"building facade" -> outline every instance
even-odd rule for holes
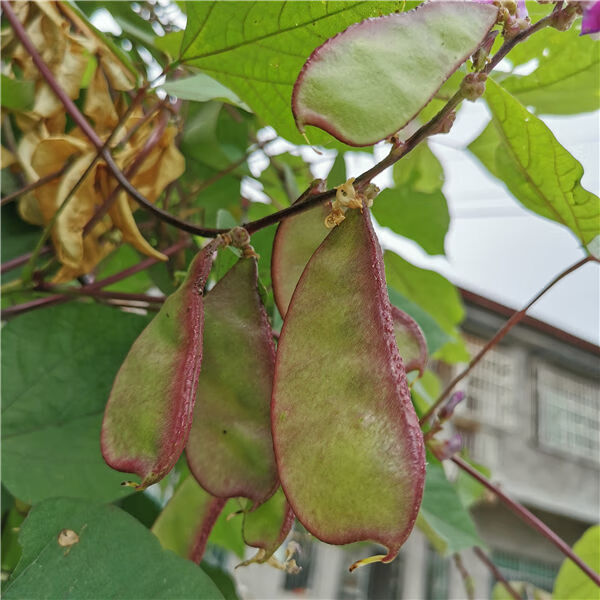
[[[467,394],[452,420],[454,430],[460,433],[471,458],[491,469],[491,479],[509,495],[525,505],[571,545],[593,524],[600,520],[600,348],[528,316],[488,353],[459,387]],[[368,544],[339,548],[320,543],[299,527],[292,533],[303,550],[298,562],[304,568],[299,575],[290,575],[259,564],[235,571],[241,595],[248,599],[310,598],[349,600],[445,600],[467,598],[463,579],[452,557],[442,557],[432,549],[423,533],[416,528],[401,551],[398,559],[389,565],[375,564],[350,573],[346,570],[353,561],[369,554]],[[528,582],[550,592],[563,557],[555,547],[491,496],[470,509],[486,551],[508,580]],[[512,314],[513,310],[466,291],[462,292],[468,313],[463,328],[471,354],[475,354]],[[486,566],[470,550],[462,553],[462,563],[472,579],[477,599],[490,598],[494,580]],[[447,380],[465,367],[460,365],[439,375]]]

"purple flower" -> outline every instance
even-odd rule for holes
[[[525,0],[518,0],[517,5],[517,17],[520,19],[524,19],[528,18],[528,11],[527,9]]]
[[[583,10],[583,16],[581,30],[581,35],[592,34],[600,32],[600,1],[586,3]]]

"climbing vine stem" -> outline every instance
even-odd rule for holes
[[[572,550],[567,543],[530,511],[525,507],[508,496],[497,486],[492,483],[468,463],[460,457],[454,456],[450,460],[493,493],[514,513],[531,527],[539,532],[580,568],[596,585],[600,586],[600,576],[592,569],[579,557]]]

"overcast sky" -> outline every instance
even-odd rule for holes
[[[394,248],[421,266],[437,269],[457,284],[512,307],[520,308],[560,272],[584,256],[578,240],[567,228],[524,209],[497,179],[493,178],[464,147],[479,134],[490,118],[483,102],[465,104],[451,134],[432,139],[430,146],[442,163],[446,177],[444,189],[452,219],[446,242],[446,258],[429,258],[417,245],[392,236],[382,235],[382,243]],[[530,310],[531,315],[597,344],[600,340],[600,264],[589,263],[560,282]],[[584,166],[583,186],[596,194],[600,194],[600,113],[589,113],[567,117],[543,117],[558,139]]]

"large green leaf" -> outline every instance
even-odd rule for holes
[[[102,416],[114,377],[130,346],[146,324],[146,318],[98,305],[74,303],[29,313],[10,321],[3,329],[2,342],[2,472],[3,482],[13,495],[30,504],[49,497],[66,495],[111,500],[128,493],[120,484],[124,476],[113,471],[104,463],[100,451],[99,439]]]
[[[502,180],[514,196],[527,208],[545,217],[565,225],[586,245],[600,232],[600,204],[598,197],[584,189],[580,184],[584,172],[581,165],[556,139],[548,127],[507,92],[490,79],[484,96],[492,112],[492,120],[480,136],[469,147],[491,173]]]
[[[215,170],[225,169],[243,157],[248,146],[248,127],[251,117],[245,113],[239,112],[239,120],[234,118],[225,110],[220,102],[213,101],[195,104],[190,106],[184,129],[181,148],[185,155]]]
[[[502,79],[502,86],[527,106],[533,106],[536,112],[547,114],[569,114],[597,110],[600,106],[600,46],[588,36],[579,37],[576,27],[564,33],[551,28],[546,28],[517,46],[509,55],[510,60],[517,63],[527,60],[536,59],[539,63],[536,69],[528,75],[511,75]]]
[[[553,596],[556,600],[596,600],[600,599],[600,588],[569,559],[565,559],[561,567],[554,585]],[[573,552],[597,573],[600,573],[600,524],[589,528],[573,547]]]
[[[384,255],[386,270],[386,279],[389,285],[408,299],[417,304],[434,318],[448,334],[453,332],[454,327],[461,322],[464,317],[464,309],[458,292],[454,285],[441,275],[433,271],[420,268],[410,263],[391,251],[386,251]]]
[[[446,477],[442,464],[429,453],[424,495],[417,524],[427,536],[431,544],[442,554],[447,555],[464,550],[473,546],[481,546],[482,542],[478,534],[471,516],[463,505],[455,489]]]
[[[23,555],[13,575],[3,590],[3,598],[72,598],[83,599],[112,598],[219,599],[223,596],[207,575],[196,565],[162,549],[158,540],[138,521],[115,506],[96,503],[80,499],[58,498],[47,500],[33,508],[21,530],[20,539],[23,549]],[[69,530],[73,544],[65,546],[60,543],[62,530]]]
[[[426,143],[422,143],[413,151],[395,165],[393,170],[396,187],[383,190],[374,202],[373,213],[380,225],[390,228],[396,233],[416,241],[430,254],[444,254],[444,241],[450,221],[446,200],[442,192],[443,172],[439,162]]]
[[[290,108],[293,84],[308,56],[319,45],[348,26],[364,19],[413,7],[418,3],[396,1],[350,2],[220,2],[191,2],[187,4],[187,26],[182,40],[181,53],[183,60],[207,73],[235,92],[265,122],[273,126],[279,134],[296,143],[302,143],[302,138],[296,129]],[[313,143],[331,142],[332,138],[315,130],[309,134]]]

